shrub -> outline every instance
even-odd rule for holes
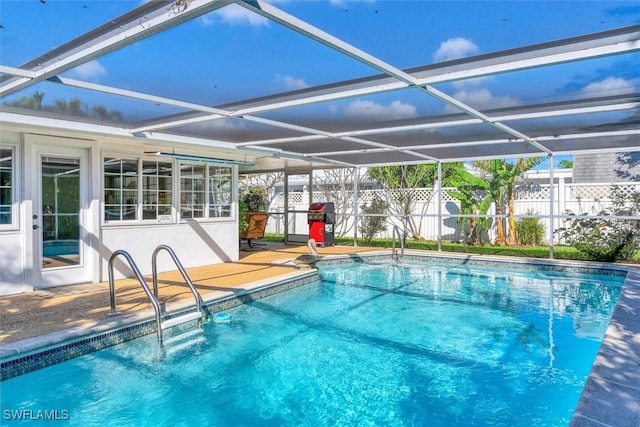
[[[516,224],[516,230],[519,242],[524,245],[540,245],[543,239],[544,233],[544,227],[538,218],[521,218]],[[527,215],[536,215],[538,214],[531,211],[527,211]]]
[[[267,207],[268,199],[267,193],[264,188],[254,187],[244,194],[243,199],[244,202],[248,211],[266,211]]]
[[[361,218],[359,229],[362,237],[367,243],[371,243],[372,239],[380,232],[385,230],[386,226],[386,217],[382,216],[366,216]],[[388,209],[388,205],[384,200],[374,199],[370,205],[363,205],[359,207],[362,214],[369,215],[373,214],[380,215],[386,214]]]
[[[245,231],[248,229],[248,225],[249,225],[246,219],[245,215],[247,211],[247,206],[245,202],[243,197],[240,197],[238,201],[238,217],[239,231]]]
[[[602,211],[597,215],[602,218],[591,218],[587,214],[576,215],[566,221],[570,224],[567,228],[559,230],[561,236],[567,243],[586,255],[590,260],[609,262],[630,260],[636,252],[640,243],[640,219],[625,219],[605,218],[609,216],[632,216],[637,217],[640,213],[640,192],[635,191],[629,196],[625,196],[618,186],[611,186],[612,207]]]

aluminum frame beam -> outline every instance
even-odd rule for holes
[[[36,74],[35,76],[4,79],[0,85],[0,97],[8,95],[38,82],[49,78],[108,53],[122,48],[217,9],[225,6],[233,2],[224,0],[193,0],[185,10],[179,11],[174,10],[170,7],[175,2],[170,0],[150,1],[115,19],[23,65],[19,68]]]

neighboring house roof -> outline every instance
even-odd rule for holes
[[[573,167],[573,182],[578,183],[617,182],[633,182],[640,181],[640,152],[621,152],[617,153],[604,153],[575,155]]]

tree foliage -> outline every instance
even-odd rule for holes
[[[569,169],[573,168],[573,163],[575,163],[571,160],[563,159],[564,160],[560,160],[558,164],[559,167],[565,169]]]
[[[284,172],[269,172],[265,173],[248,175],[244,181],[244,185],[248,188],[244,191],[249,191],[248,189],[261,188],[264,199],[264,210],[268,210],[276,195],[275,186],[284,180]]]
[[[433,187],[437,176],[437,164],[421,164],[419,165],[404,165],[376,167],[368,169],[368,176],[379,183],[385,191],[387,205],[391,214],[405,219],[403,223],[405,236],[409,234],[413,239],[422,240],[420,233],[420,226],[422,219],[417,220],[412,215],[417,203],[417,189],[428,187]],[[463,166],[459,163],[447,163],[442,165],[442,185],[449,186],[449,181],[457,169]]]
[[[262,187],[253,187],[246,192],[243,197],[244,202],[248,211],[257,212],[265,212],[267,209],[268,196],[266,190]]]
[[[490,202],[490,197],[482,193],[490,188],[490,184],[486,180],[467,171],[461,167],[451,177],[450,184],[457,188],[454,190],[449,190],[448,194],[457,199],[460,203],[460,214],[470,216],[458,217],[458,223],[469,225],[468,237],[465,241],[470,240],[471,244],[480,245],[482,242],[482,227],[487,228],[487,220],[485,215],[489,208]]]
[[[519,158],[515,161],[509,161],[505,159],[498,159],[473,162],[475,166],[491,174],[490,191],[496,205],[496,214],[501,215],[504,210],[504,205],[506,204],[508,215],[508,234],[505,238],[504,233],[500,234],[502,227],[502,220],[497,218],[496,222],[497,232],[496,244],[505,244],[514,245],[518,243],[517,229],[515,215],[515,188],[524,173],[541,163],[546,157],[533,157],[529,158]]]
[[[592,260],[606,262],[623,261],[630,260],[636,252],[640,243],[640,219],[627,219],[605,218],[611,216],[640,216],[640,192],[635,191],[629,196],[625,196],[619,187],[614,185],[611,189],[612,206],[602,211],[597,215],[601,218],[590,218],[588,214],[576,215],[570,212],[572,216],[568,221],[567,227],[559,230],[561,238],[568,244],[574,247]]]
[[[23,108],[38,111],[43,111],[55,113],[61,113],[81,117],[93,118],[105,121],[120,122],[124,119],[119,111],[107,109],[104,105],[89,106],[79,98],[75,97],[69,100],[61,99],[54,99],[51,104],[44,104],[45,91],[36,91],[30,96],[22,96],[4,104],[12,107]]]
[[[374,199],[369,205],[360,205],[360,212],[364,215],[360,220],[359,230],[363,239],[368,243],[370,243],[376,235],[386,229],[386,222],[387,220],[385,216],[379,216],[386,214],[388,210],[388,205],[384,200],[378,199]]]
[[[314,174],[313,178],[314,184],[314,190],[320,192],[323,199],[334,203],[335,213],[335,217],[334,232],[336,236],[344,236],[353,229],[353,222],[349,221],[349,217],[348,213],[352,206],[352,197],[353,184],[358,178],[358,172],[356,168],[339,168],[335,169],[324,169],[322,173]]]

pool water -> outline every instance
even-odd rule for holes
[[[2,382],[3,425],[14,422],[6,410],[57,411],[68,417],[64,425],[99,426],[438,426],[567,426],[596,354],[624,278],[607,275],[568,275],[559,272],[472,268],[442,265],[400,267],[367,263],[320,269],[322,281],[229,310],[231,322],[205,324],[204,338],[192,346],[158,357],[155,334]]]

